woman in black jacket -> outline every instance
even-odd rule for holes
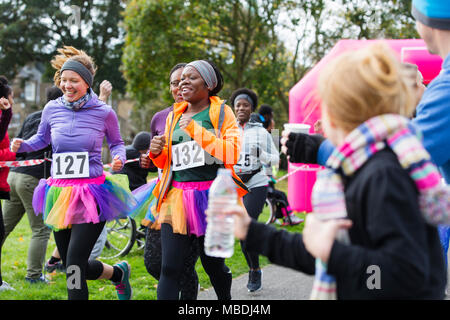
[[[337,298],[342,299],[443,299],[446,282],[446,274],[436,226],[428,224],[431,210],[438,207],[448,200],[448,196],[431,198],[428,191],[440,188],[440,176],[406,118],[399,115],[409,115],[414,105],[413,96],[400,75],[399,64],[386,46],[378,44],[365,49],[342,55],[325,69],[319,81],[319,90],[322,101],[322,120],[324,131],[337,148],[327,163],[327,169],[319,173],[312,195],[314,213],[307,216],[303,234],[288,233],[254,222],[240,210],[231,210],[237,217],[235,235],[241,239],[247,238],[249,250],[265,255],[273,262],[310,274],[316,274],[312,298],[319,299]],[[342,82],[343,77],[352,78],[352,82]],[[413,174],[419,172],[421,178]]]

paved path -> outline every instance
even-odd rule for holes
[[[308,300],[311,290],[314,277],[283,267],[271,264],[263,268],[263,276],[262,280],[263,286],[261,290],[253,293],[249,293],[246,287],[248,279],[248,274],[245,274],[233,279],[231,292],[233,300]],[[216,300],[217,298],[213,289],[201,290],[198,296],[198,300]]]

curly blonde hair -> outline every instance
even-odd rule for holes
[[[65,62],[69,60],[74,60],[83,64],[91,73],[94,76],[97,70],[96,66],[93,59],[82,50],[77,49],[71,46],[65,46],[62,48],[57,49],[59,54],[54,56],[51,62],[52,67],[57,70],[56,71],[53,78],[55,86],[60,87],[61,75],[60,71]]]
[[[375,116],[388,113],[400,114],[409,117],[413,113],[415,105],[411,87],[406,80],[400,63],[388,45],[380,41],[365,48],[345,53],[333,60],[321,73],[318,85],[319,94],[322,101],[326,106],[329,117],[339,127],[349,132],[367,120]]]

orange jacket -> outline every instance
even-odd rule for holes
[[[245,185],[235,173],[233,167],[238,161],[240,153],[241,141],[236,119],[232,109],[222,100],[216,96],[210,97],[211,104],[209,114],[212,123],[215,129],[215,134],[209,131],[194,121],[191,121],[188,126],[184,129],[186,133],[202,147],[207,152],[224,163],[224,167],[231,170],[233,178],[238,187],[237,190],[239,198],[243,196],[249,191]],[[184,101],[183,102],[174,104],[173,110],[167,117],[165,131],[166,143],[161,153],[156,156],[149,152],[149,157],[157,167],[163,170],[162,175],[160,180],[153,190],[153,195],[158,198],[156,208],[157,212],[159,212],[160,207],[165,198],[172,180],[172,140],[173,132],[177,123],[189,104]],[[221,107],[224,103],[223,114],[223,119],[220,119]],[[219,124],[219,119],[222,127],[218,133]]]

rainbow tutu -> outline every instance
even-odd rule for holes
[[[155,222],[156,219],[152,212],[152,209],[156,203],[156,197],[152,193],[159,179],[156,178],[134,190],[132,192],[137,202],[136,206],[133,210],[131,214],[135,219],[143,225],[147,227],[151,224]]]
[[[41,179],[38,185],[35,189],[32,202],[34,210],[37,215],[42,213],[45,224],[54,230],[58,230],[70,228],[72,224],[94,223],[132,216],[133,210],[137,204],[135,199],[129,188],[128,177],[122,174],[104,175],[94,178],[68,179]]]
[[[204,235],[206,230],[206,211],[208,204],[208,196],[210,187],[213,181],[191,182],[181,182],[173,181],[164,201],[161,205],[160,211],[156,214],[154,205],[149,209],[152,211],[154,222],[151,226],[152,229],[160,229],[161,223],[166,223],[171,225],[174,233],[194,235],[198,237]]]

